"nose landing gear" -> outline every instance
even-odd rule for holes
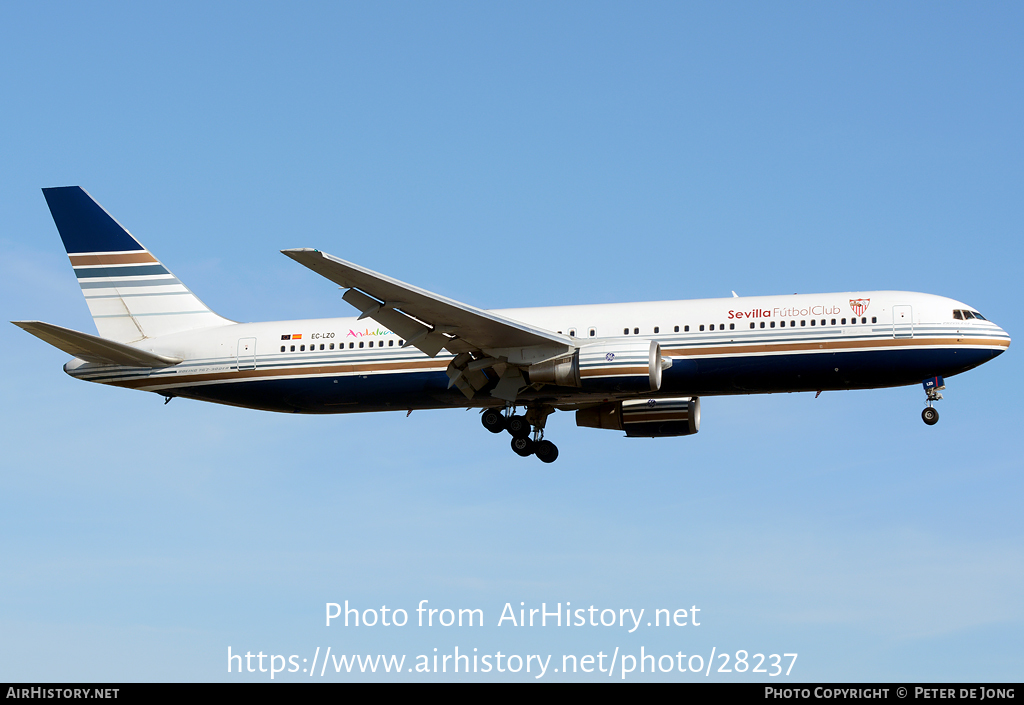
[[[933,425],[937,423],[939,419],[939,412],[933,407],[933,403],[943,398],[940,390],[945,389],[943,378],[940,376],[936,376],[923,381],[923,386],[926,392],[926,407],[922,412],[922,418],[925,424],[929,425]]]

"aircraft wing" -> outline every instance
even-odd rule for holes
[[[361,311],[361,318],[371,318],[403,337],[409,343],[432,357],[443,347],[454,353],[540,346],[573,349],[572,339],[564,335],[516,321],[450,299],[402,282],[314,249],[284,249],[282,253],[348,290],[342,298]]]

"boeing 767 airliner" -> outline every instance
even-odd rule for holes
[[[278,412],[329,413],[480,407],[482,423],[491,433],[509,432],[514,452],[552,463],[559,451],[543,434],[547,418],[554,410],[575,411],[578,426],[620,430],[630,437],[684,436],[700,430],[700,396],[877,388],[923,383],[926,395],[923,420],[934,425],[944,380],[993,359],[1011,345],[1008,334],[969,305],[941,296],[897,291],[881,291],[571,306],[487,311],[452,300],[312,249],[286,249],[282,253],[347,290],[342,298],[359,312],[358,317],[237,324],[214,313],[79,186],[42,189],[98,330],[97,336],[37,321],[16,321],[19,327],[75,357],[63,367],[72,377],[156,393]]]

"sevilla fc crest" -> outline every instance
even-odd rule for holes
[[[858,316],[862,316],[867,309],[870,303],[870,299],[855,299],[849,301],[849,302],[854,313]]]

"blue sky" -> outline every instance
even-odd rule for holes
[[[82,185],[219,314],[245,321],[350,315],[336,287],[280,255],[279,249],[312,246],[476,306],[501,307],[877,289],[924,291],[963,300],[1018,336],[1024,140],[1024,11],[1019,4],[609,3],[436,4],[6,3],[0,10],[0,96],[0,300],[6,320],[38,319],[90,332],[95,331],[40,191],[45,186]],[[571,416],[555,414],[548,430],[562,454],[553,467],[516,457],[469,412],[451,411],[294,418],[78,383],[61,372],[67,356],[9,325],[0,329],[3,354],[0,499],[0,680],[267,680],[268,674],[226,674],[226,649],[312,657],[314,650],[417,655],[449,652],[604,653],[800,653],[790,680],[1020,681],[1024,609],[1024,537],[1016,347],[986,366],[950,380],[937,427],[921,424],[922,389],[703,399],[703,430],[692,438],[644,440],[574,426]],[[566,603],[612,609],[701,608],[702,626],[660,630],[495,627],[504,604]],[[435,608],[482,608],[484,628],[326,628],[326,601],[411,610],[424,598]],[[493,673],[476,678],[533,679],[533,674]],[[755,680],[754,674],[712,674],[707,679]],[[451,673],[402,679],[455,679]]]

